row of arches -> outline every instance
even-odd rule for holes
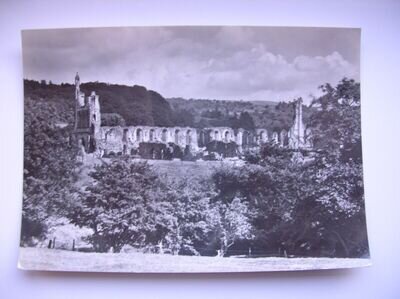
[[[143,129],[139,128],[135,132],[135,136],[134,141],[139,142],[145,142],[143,141],[154,142],[160,141],[163,143],[173,142],[179,144],[183,142],[187,145],[191,145],[193,142],[193,135],[191,129],[184,130],[176,129],[173,132],[173,139],[169,138],[168,133],[169,133],[168,129],[163,129],[158,137],[155,129],[149,129],[148,140],[146,140],[145,135]],[[123,141],[126,142],[128,141],[128,135],[129,129],[124,129]]]
[[[199,146],[205,145],[210,141],[221,141],[227,143],[233,142],[240,146],[254,146],[259,145],[268,141],[269,139],[267,130],[263,129],[249,130],[245,130],[241,129],[235,130],[231,128],[208,128],[200,131],[199,136]]]
[[[278,133],[276,131],[269,135],[267,129],[261,129],[249,130],[239,129],[235,130],[228,127],[215,127],[200,129],[185,127],[174,127],[170,128],[156,127],[101,127],[100,137],[102,142],[106,148],[112,145],[118,146],[122,148],[122,144],[127,144],[129,148],[135,147],[144,142],[165,144],[172,143],[182,147],[189,146],[193,148],[204,147],[212,141],[220,141],[226,143],[234,143],[238,146],[248,147],[257,146],[270,141],[274,142],[283,146],[287,146],[289,142],[288,132],[285,129]]]

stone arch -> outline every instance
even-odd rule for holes
[[[112,139],[115,132],[115,129],[111,128],[111,129],[105,132],[105,140],[107,143],[108,139],[112,138],[110,139]]]
[[[230,142],[231,138],[231,134],[229,130],[226,130],[224,133],[224,141],[226,142]]]
[[[191,145],[192,141],[192,133],[190,129],[188,131],[187,129],[186,136],[186,145]]]
[[[241,146],[242,144],[243,138],[243,134],[242,130],[237,130],[235,134],[235,141],[237,145]]]
[[[162,142],[166,143],[168,139],[168,130],[164,128],[161,133],[161,138]]]
[[[143,130],[139,128],[136,130],[136,141],[141,142],[143,141]]]
[[[125,128],[123,131],[123,141],[126,142],[127,142],[128,138],[128,134],[129,130]]]
[[[249,131],[248,134],[248,145],[252,145],[256,144],[256,140],[257,138],[256,134],[253,133],[255,132]]]
[[[277,132],[273,132],[272,136],[272,140],[274,143],[278,143],[279,141],[278,133]]]
[[[154,129],[150,129],[149,134],[149,140],[150,142],[154,142],[155,140],[155,131]]]
[[[198,143],[200,147],[201,147],[205,146],[206,142],[206,138],[204,130],[200,130],[198,137]]]
[[[220,139],[220,134],[219,130],[214,130],[213,134],[214,140],[215,140],[219,141]]]
[[[286,130],[284,128],[280,133],[280,145],[283,146],[287,146],[288,144],[288,134]]]
[[[243,131],[242,136],[242,145],[248,145],[249,143],[249,132],[247,131]]]
[[[261,143],[259,144],[264,143],[268,141],[268,137],[267,132],[266,130],[261,130],[259,133],[259,143]]]
[[[178,129],[176,129],[174,135],[174,143],[178,145],[179,144],[180,134],[180,130]]]

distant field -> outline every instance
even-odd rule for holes
[[[145,272],[162,273],[173,272],[177,273],[182,272],[190,272],[194,273],[207,272],[255,272],[278,271],[306,270],[362,267],[371,265],[371,261],[367,259],[314,258],[279,258],[275,257],[259,258],[236,258],[232,257],[228,258],[212,257],[186,256],[178,256],[154,254],[132,253],[87,253],[67,251],[42,248],[20,248],[20,252],[18,265],[19,269],[32,270],[66,271],[101,272]]]
[[[240,160],[236,161],[198,161],[194,162],[190,161],[172,160],[161,160],[133,159],[132,162],[146,162],[150,165],[160,174],[164,174],[170,176],[175,176],[179,177],[184,176],[193,176],[197,177],[210,175],[214,170],[219,168],[224,165],[238,165],[244,162]],[[86,167],[84,172],[85,176],[92,168],[96,164],[109,163],[110,159],[108,158],[103,158],[101,159],[89,157],[86,162]]]
[[[196,162],[176,160],[157,160],[137,159],[133,159],[132,162],[146,162],[157,171],[158,174],[166,176],[170,178],[178,178],[193,177],[198,178],[210,176],[214,170],[219,168],[224,165],[236,165],[243,164],[242,160],[234,161],[196,161]],[[104,158],[100,159],[92,157],[87,157],[85,164],[83,168],[78,186],[85,187],[91,179],[88,177],[88,173],[93,170],[94,165],[111,162],[109,158]]]
[[[215,169],[220,167],[225,164],[229,163],[231,162],[213,161],[200,161],[196,162],[182,161],[177,161],[155,160],[147,160],[150,165],[156,169],[158,173],[170,176],[183,177],[187,177],[189,176],[194,177],[198,177],[209,176]]]

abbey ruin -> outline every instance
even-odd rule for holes
[[[238,157],[246,150],[259,148],[263,143],[270,142],[292,149],[310,149],[312,146],[310,130],[306,128],[303,122],[302,105],[301,98],[296,103],[294,122],[289,131],[283,130],[279,132],[270,132],[263,128],[257,128],[253,130],[235,129],[228,127],[211,127],[202,129],[189,127],[121,126],[101,126],[101,116],[99,98],[94,91],[87,98],[80,88],[80,78],[76,73],[75,82],[75,120],[74,135],[85,154],[92,154],[98,157],[118,155],[135,155],[147,159],[168,159],[180,157],[185,154],[202,157],[214,152],[219,158]]]

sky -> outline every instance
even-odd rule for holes
[[[128,85],[141,85],[156,91],[166,98],[175,97],[226,100],[244,100],[289,101],[301,96],[307,104],[313,97],[321,94],[317,87],[325,83],[336,84],[344,77],[360,80],[360,29],[288,27],[206,27],[130,27],[30,30],[22,31],[24,78],[38,80],[50,80],[54,83],[68,82],[73,83],[76,72],[80,74],[81,82],[95,81]]]

